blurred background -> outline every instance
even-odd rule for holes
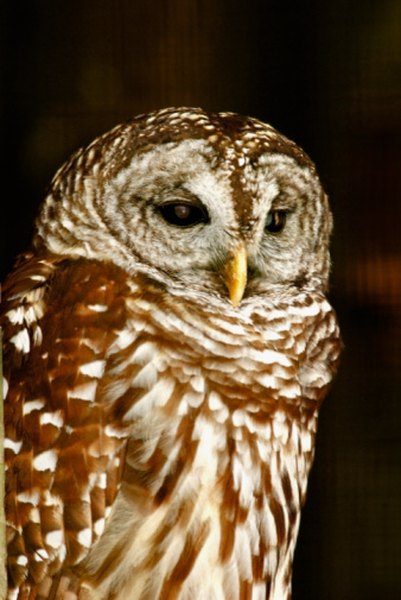
[[[301,145],[314,158],[331,201],[335,219],[331,300],[338,312],[345,344],[341,370],[321,413],[317,450],[295,558],[294,600],[395,600],[401,597],[401,90],[401,4],[399,0],[366,0],[355,4],[344,0],[272,0],[239,2],[231,0],[70,0],[66,2],[31,0],[27,2],[1,2],[1,18],[3,191],[1,195],[1,278],[10,269],[17,253],[28,247],[34,217],[52,175],[71,152],[119,122],[139,113],[167,106],[198,105],[210,110],[231,110],[264,119]]]

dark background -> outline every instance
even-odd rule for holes
[[[166,106],[194,105],[213,110],[231,110],[262,118],[296,141],[314,158],[332,203],[335,220],[331,298],[341,322],[345,346],[342,365],[332,391],[321,412],[317,452],[296,553],[294,580],[294,600],[395,600],[401,597],[401,351],[401,4],[399,0],[366,0],[354,3],[343,0],[288,1],[174,0],[70,0],[66,2],[32,0],[1,4],[2,52],[2,143],[4,171],[1,199],[1,276],[11,267],[14,256],[29,244],[32,221],[50,178],[72,151],[114,125],[138,113]]]

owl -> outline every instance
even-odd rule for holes
[[[229,112],[209,113],[200,109],[170,108],[140,116],[111,130],[77,153],[56,173],[37,220],[31,250],[21,256],[4,285],[1,321],[4,349],[6,499],[9,600],[290,600],[293,556],[314,448],[319,407],[337,367],[341,344],[336,316],[326,297],[330,263],[328,247],[333,218],[313,163],[302,150],[267,124]]]

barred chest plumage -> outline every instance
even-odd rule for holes
[[[274,600],[290,597],[292,560],[309,470],[312,463],[318,404],[330,374],[321,369],[319,381],[309,381],[306,344],[315,349],[336,326],[330,307],[324,298],[312,298],[305,307],[305,297],[290,296],[262,310],[245,301],[239,315],[220,312],[214,307],[192,304],[182,298],[166,297],[159,290],[141,285],[139,290],[135,285],[126,304],[127,319],[108,352],[108,376],[104,377],[98,392],[109,406],[109,413],[122,425],[108,426],[110,436],[127,437],[128,441],[120,490],[101,539],[91,550],[85,562],[86,581],[97,590],[94,598],[107,598],[111,592],[121,599],[190,598],[208,599],[267,598]],[[321,316],[321,326],[316,331],[316,317]],[[319,370],[315,363],[315,378]]]

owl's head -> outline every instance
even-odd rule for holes
[[[268,125],[254,119],[230,113],[207,113],[200,109],[164,109],[140,116],[100,137],[84,150],[78,151],[56,175],[37,222],[38,230],[34,243],[64,256],[112,261],[130,273],[141,272],[172,292],[186,290],[202,296],[206,293],[238,306],[242,298],[268,293],[272,289],[304,286],[325,289],[329,270],[329,242],[331,219],[328,203],[313,164],[303,151]]]

